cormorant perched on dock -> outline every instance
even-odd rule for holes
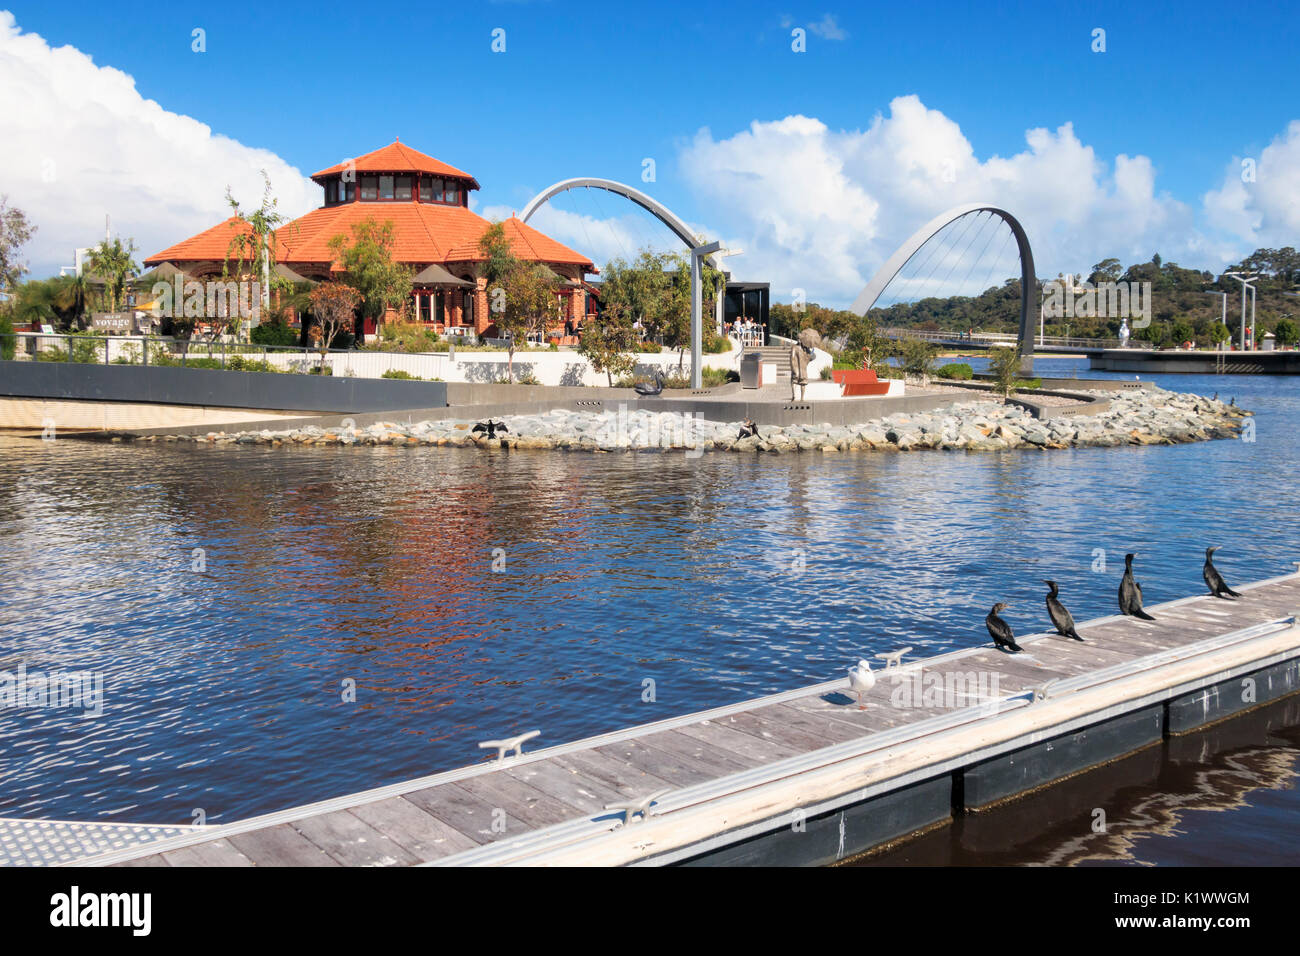
[[[652,382],[646,383],[638,383],[634,385],[634,389],[641,397],[651,397],[659,395],[663,390],[665,382],[665,377],[662,369],[656,369],[652,377]]]
[[[1069,611],[1058,598],[1058,585],[1053,580],[1044,580],[1051,590],[1045,599],[1049,617],[1060,635],[1072,638],[1078,641],[1084,640],[1076,631],[1074,621]]]
[[[488,420],[489,421],[479,423],[474,426],[471,431],[476,434],[485,434],[488,440],[493,440],[497,437],[497,433],[508,433],[508,429],[503,422],[495,422]]]
[[[760,437],[757,425],[751,420],[746,419],[742,424],[739,431],[738,438],[742,439],[750,437]]]
[[[1007,608],[1007,604],[999,602],[995,604],[986,618],[986,627],[996,646],[1012,653],[1020,652],[1024,649],[1016,643],[1012,629],[1008,623],[999,616],[999,612]]]
[[[1212,595],[1225,599],[1240,597],[1240,593],[1230,589],[1213,564],[1212,556],[1215,551],[1219,550],[1218,546],[1206,548],[1203,570],[1203,577]]]
[[[1135,553],[1127,553],[1125,559],[1125,571],[1120,584],[1118,595],[1119,608],[1123,614],[1137,617],[1146,620],[1157,620],[1144,611],[1142,606],[1143,600],[1141,588],[1134,578],[1132,571],[1132,565]]]

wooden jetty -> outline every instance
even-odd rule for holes
[[[79,860],[78,864],[166,866],[508,865],[829,864],[992,805],[1300,690],[1300,573],[1242,586],[1239,601],[1194,596],[1151,608],[1155,623],[1113,615],[1079,625],[1085,644],[1043,633],[1020,639],[1026,653],[1010,656],[985,645],[880,669],[864,710],[839,680],[535,751],[233,823],[211,826]]]

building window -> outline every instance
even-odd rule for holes
[[[392,200],[394,197],[394,181],[395,177],[391,175],[379,175],[379,194],[378,198],[382,201],[385,200]]]
[[[419,183],[419,200],[426,203],[433,201],[432,180],[426,176],[421,176]]]
[[[401,201],[409,201],[412,197],[412,175],[399,175],[395,177],[394,192],[394,199]]]
[[[448,181],[443,196],[442,201],[447,204],[458,205],[460,202],[460,195],[459,184]]]
[[[340,182],[339,184],[339,195],[340,201],[349,202],[354,201],[356,197],[356,182]]]
[[[361,177],[361,201],[374,201],[377,197],[378,177],[371,175],[366,175]]]
[[[325,184],[325,203],[329,205],[337,202],[337,188],[338,184],[335,181],[331,180]]]

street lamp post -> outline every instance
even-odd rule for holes
[[[1221,323],[1227,329],[1227,304],[1228,292],[1206,291],[1205,294],[1222,296],[1222,312]],[[1221,343],[1216,343],[1216,349],[1221,349]]]
[[[1249,284],[1260,276],[1256,275],[1246,275],[1242,273],[1228,272],[1223,276],[1234,278],[1242,284],[1242,308],[1239,346],[1241,350],[1245,351],[1246,329],[1246,291],[1247,287],[1254,288]],[[1253,347],[1253,329],[1252,325],[1252,349]]]

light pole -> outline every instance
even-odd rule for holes
[[[701,260],[721,249],[721,241],[715,241],[706,245],[697,246],[691,249],[691,347],[692,357],[691,388],[698,389],[702,387],[702,300],[701,277]]]
[[[1246,290],[1250,285],[1253,280],[1259,278],[1258,274],[1248,276],[1243,273],[1228,272],[1223,274],[1226,277],[1231,277],[1242,283],[1242,312],[1239,342],[1239,348],[1244,351],[1245,349],[1246,327]]]
[[[1228,292],[1206,291],[1205,294],[1222,296],[1222,311],[1221,324],[1227,329],[1227,302]],[[1216,350],[1221,349],[1222,343],[1216,343]]]

